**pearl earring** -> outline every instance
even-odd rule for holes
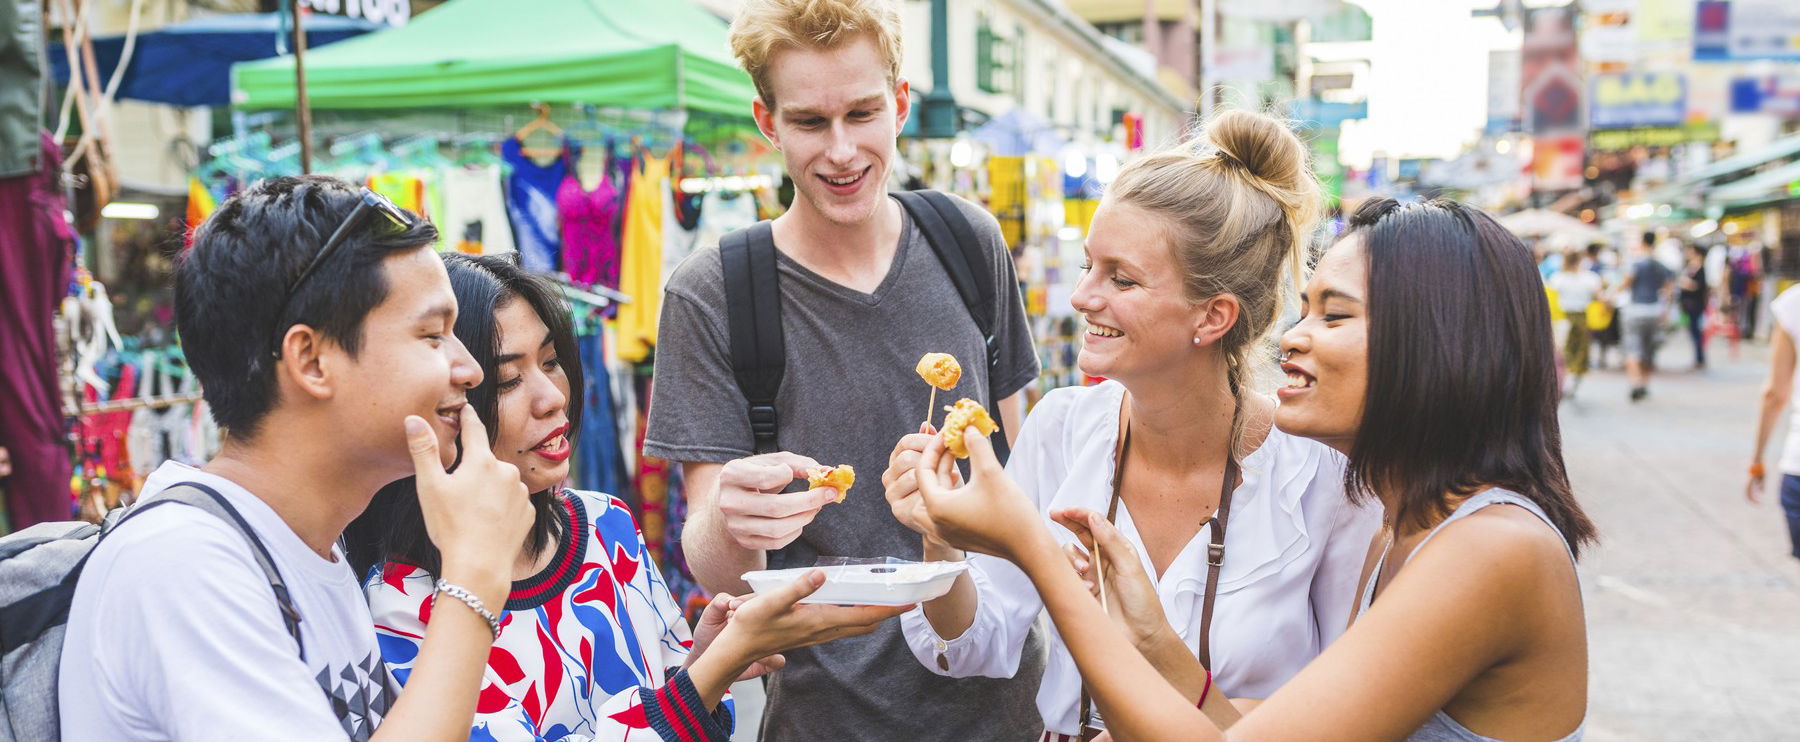
[[[1202,339],[1198,337],[1196,337],[1193,342],[1197,345],[1202,343]]]

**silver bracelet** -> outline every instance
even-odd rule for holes
[[[439,579],[435,584],[435,592],[444,594],[463,602],[473,611],[486,621],[493,635],[497,639],[500,624],[499,619],[483,605],[479,598],[469,591],[457,585],[450,583],[443,579]]]

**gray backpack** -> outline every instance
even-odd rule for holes
[[[148,502],[110,512],[99,526],[84,522],[41,523],[0,539],[0,742],[59,740],[58,671],[66,624],[77,581],[87,559],[99,541],[139,513],[170,503],[180,503],[204,510],[232,525],[246,538],[274,592],[289,634],[300,644],[299,616],[270,554],[241,515],[221,494],[206,485],[191,482],[175,485]]]

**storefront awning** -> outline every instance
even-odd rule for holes
[[[338,44],[305,57],[309,102],[314,109],[399,109],[525,105],[533,102],[586,104],[643,109],[682,109],[748,117],[755,88],[729,54],[725,22],[685,0],[630,2],[599,0],[455,0],[414,18],[407,25]],[[295,101],[294,60],[291,56],[234,66],[233,105],[247,109],[289,108]]]
[[[1717,161],[1681,177],[1680,184],[1691,185],[1707,181],[1758,166],[1764,163],[1800,154],[1800,133],[1775,140],[1768,145],[1750,152],[1736,154]]]
[[[1723,206],[1728,210],[1737,206],[1788,198],[1793,195],[1793,185],[1800,182],[1800,161],[1796,161],[1716,188],[1708,194],[1708,202]]]
[[[138,35],[129,65],[120,81],[117,97],[181,106],[228,106],[231,98],[230,68],[236,63],[270,58],[289,51],[291,44],[291,27],[285,15],[276,13],[215,15],[177,22]],[[369,21],[338,16],[314,15],[307,22],[309,46],[322,47],[382,28]],[[126,40],[124,36],[95,38],[93,42],[98,80],[110,80],[121,59]],[[61,42],[52,42],[47,53],[51,74],[58,84],[66,86],[69,72],[68,57]]]

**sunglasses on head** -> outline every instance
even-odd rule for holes
[[[309,262],[297,278],[285,288],[276,314],[278,326],[275,331],[271,355],[279,359],[281,337],[288,325],[280,324],[286,313],[289,303],[304,283],[348,238],[369,216],[374,215],[382,217],[381,227],[388,232],[397,233],[406,229],[411,225],[411,216],[387,198],[367,188],[362,188],[358,203],[332,233],[322,247]]]

